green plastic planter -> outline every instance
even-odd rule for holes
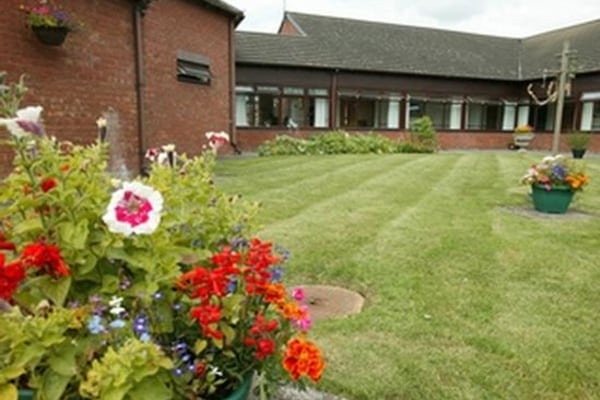
[[[26,389],[20,389],[18,392],[18,400],[33,400],[34,398],[34,393],[32,390]]]
[[[536,184],[532,184],[532,197],[534,208],[538,211],[545,213],[565,214],[572,200],[574,193],[569,187],[553,187],[548,191],[544,186]]]

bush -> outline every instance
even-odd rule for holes
[[[277,136],[274,140],[263,143],[258,150],[259,156],[294,155],[335,154],[366,154],[370,153],[377,154],[406,153],[432,153],[436,147],[428,144],[433,141],[427,140],[424,135],[422,139],[407,141],[394,141],[380,134],[373,133],[363,134],[352,134],[342,131],[331,131],[312,136],[308,139],[299,139],[284,135]]]
[[[411,141],[425,147],[430,148],[433,152],[438,146],[437,133],[434,128],[431,120],[429,116],[424,116],[412,122],[410,126],[410,137]]]

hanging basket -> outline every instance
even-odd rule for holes
[[[70,30],[68,27],[36,26],[30,27],[40,42],[47,45],[54,46],[59,46],[63,44]]]

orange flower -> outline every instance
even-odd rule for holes
[[[285,300],[286,294],[285,288],[283,284],[279,283],[271,283],[266,285],[264,297],[266,302],[279,305],[283,304]]]
[[[581,188],[581,187],[589,182],[589,178],[586,175],[582,174],[578,174],[574,176],[571,175],[566,177],[565,180],[574,190]]]
[[[303,375],[310,377],[315,382],[319,380],[325,367],[325,363],[322,357],[320,349],[313,343],[301,337],[289,340],[284,356],[283,365],[290,375],[293,380],[297,380]]]

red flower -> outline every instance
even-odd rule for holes
[[[41,242],[28,245],[23,249],[22,258],[23,264],[27,267],[34,267],[41,270],[42,269],[49,274],[55,277],[64,276],[69,276],[71,271],[62,258],[59,248],[53,245],[49,245]]]
[[[230,246],[225,246],[220,252],[213,255],[211,259],[212,264],[218,267],[230,267],[234,266],[239,263],[241,257],[240,253],[235,252],[231,250]]]
[[[14,293],[20,284],[25,278],[25,270],[20,261],[14,261],[8,264],[5,264],[5,255],[0,252],[0,298],[10,302]]]
[[[51,190],[56,187],[58,184],[57,179],[49,177],[51,178],[46,178],[41,182],[40,186],[41,190],[45,193]]]
[[[232,277],[238,270],[233,267],[220,267],[212,270],[202,267],[197,267],[180,276],[176,284],[180,290],[191,290],[190,298],[199,298],[203,303],[208,302],[213,295],[220,297],[225,296]]]
[[[0,234],[0,250],[8,250],[15,251],[16,249],[14,243],[7,241],[5,236],[1,231]]]
[[[195,307],[191,311],[191,315],[192,319],[196,319],[199,323],[203,330],[203,334],[208,337],[212,337],[216,339],[223,339],[223,334],[214,328],[216,324],[220,321],[221,317],[221,310],[218,306],[210,305],[200,305]]]

